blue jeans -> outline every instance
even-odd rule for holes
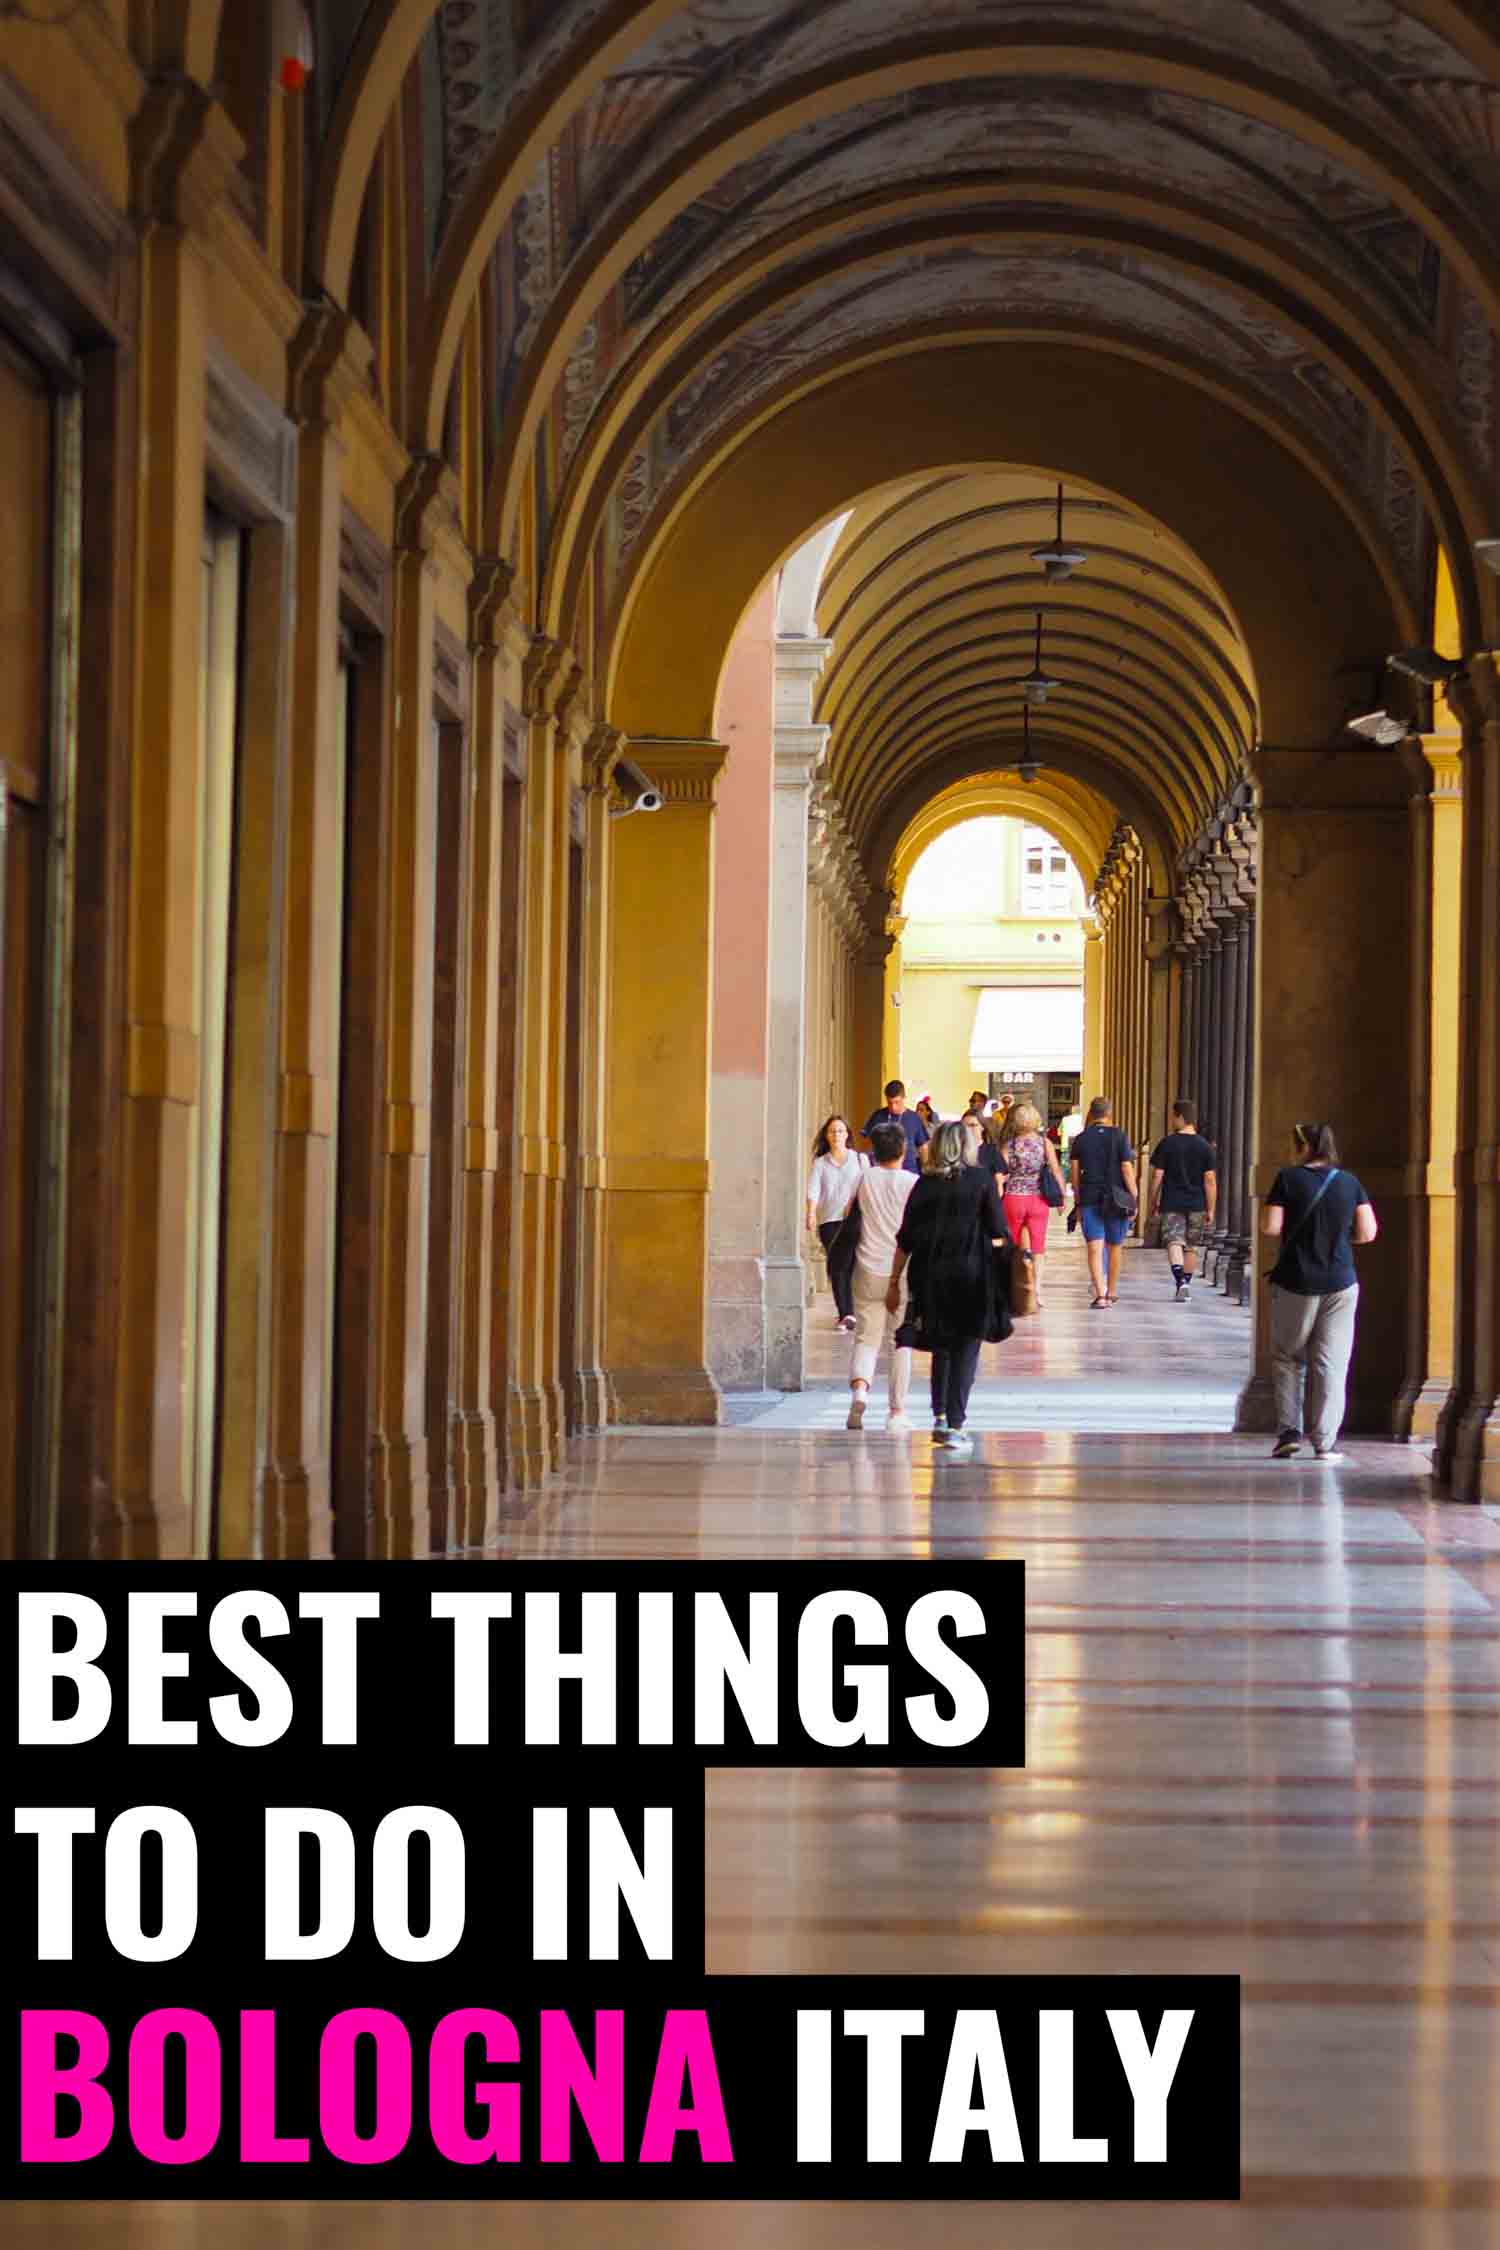
[[[1127,1237],[1130,1221],[1127,1215],[1106,1211],[1102,1206],[1084,1205],[1080,1207],[1080,1225],[1086,1242],[1104,1242],[1113,1248],[1123,1245]]]

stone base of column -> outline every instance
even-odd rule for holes
[[[370,1559],[403,1560],[426,1556],[430,1551],[429,1481],[426,1438],[386,1438],[378,1439],[372,1449],[370,1485],[371,1501],[368,1553]]]
[[[1500,1401],[1480,1398],[1460,1410],[1451,1392],[1441,1417],[1437,1469],[1449,1500],[1471,1504],[1488,1504],[1500,1501]]]
[[[808,1273],[802,1258],[767,1258],[765,1265],[766,1388],[800,1392],[804,1384],[804,1356]]]
[[[449,1429],[451,1492],[448,1537],[449,1550],[459,1552],[482,1549],[499,1521],[501,1480],[497,1429],[492,1411],[485,1409],[459,1412],[451,1417]]]
[[[328,1558],[333,1554],[333,1520],[326,1465],[284,1472],[270,1466],[262,1473],[259,1488],[261,1526],[258,1559],[291,1560]]]
[[[767,1389],[765,1271],[762,1259],[754,1257],[725,1256],[709,1260],[706,1320],[708,1367],[721,1389],[762,1391]]]
[[[610,1370],[608,1376],[613,1409],[611,1420],[622,1426],[717,1426],[721,1419],[721,1393],[711,1374],[703,1367],[658,1368]]]
[[[578,1418],[580,1430],[599,1431],[609,1427],[612,1410],[609,1380],[603,1367],[579,1368],[576,1378],[578,1391]]]
[[[1436,1440],[1442,1415],[1450,1394],[1450,1380],[1445,1377],[1430,1379],[1402,1396],[1398,1404],[1406,1426],[1406,1433],[1415,1439]]]
[[[1221,1262],[1219,1278],[1216,1284],[1229,1299],[1243,1307],[1247,1301],[1248,1279],[1252,1263],[1251,1245],[1245,1239],[1232,1239]]]
[[[509,1402],[510,1466],[512,1483],[525,1491],[538,1487],[555,1464],[551,1445],[551,1404],[546,1386],[517,1386],[512,1389]]]
[[[1238,1433],[1276,1433],[1278,1426],[1273,1385],[1270,1376],[1258,1374],[1251,1377],[1240,1393],[1234,1427]]]

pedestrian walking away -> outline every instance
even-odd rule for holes
[[[1217,1156],[1212,1144],[1199,1133],[1196,1106],[1184,1098],[1173,1104],[1169,1132],[1152,1150],[1150,1216],[1160,1222],[1160,1240],[1167,1253],[1176,1302],[1188,1301],[1199,1254],[1212,1230],[1217,1198]]]
[[[886,1303],[892,1312],[899,1308],[903,1275],[909,1266],[908,1318],[897,1332],[899,1341],[932,1354],[931,1390],[935,1447],[949,1455],[969,1454],[973,1442],[966,1429],[969,1399],[983,1341],[999,1341],[1011,1332],[1006,1264],[995,1254],[1007,1244],[1004,1216],[992,1175],[965,1161],[966,1135],[960,1121],[949,1121],[938,1128],[928,1169],[913,1188],[903,1215]]]
[[[1037,1310],[1042,1309],[1042,1282],[1050,1209],[1043,1183],[1052,1181],[1057,1205],[1063,1200],[1064,1186],[1058,1155],[1041,1130],[1040,1113],[1032,1103],[1020,1102],[1010,1112],[1002,1151],[1006,1171],[1002,1184],[1004,1218],[1017,1255],[1029,1256]]]
[[[1100,1095],[1090,1103],[1087,1126],[1070,1143],[1069,1162],[1077,1219],[1085,1238],[1093,1294],[1091,1310],[1116,1304],[1124,1244],[1137,1203],[1137,1182],[1130,1139],[1113,1124],[1111,1100]]]
[[[861,1177],[868,1168],[868,1158],[854,1149],[848,1121],[836,1113],[827,1119],[815,1139],[812,1165],[806,1192],[806,1227],[810,1233],[815,1227],[826,1256],[853,1205]],[[849,1332],[855,1327],[854,1306],[848,1275],[842,1267],[829,1262],[829,1278],[835,1301],[838,1326]]]
[[[903,1317],[904,1293],[897,1284],[895,1305],[888,1302],[894,1276],[900,1273],[896,1242],[907,1203],[918,1184],[918,1175],[904,1169],[906,1138],[897,1124],[878,1125],[872,1134],[873,1165],[862,1177],[855,1197],[860,1230],[851,1271],[855,1322],[847,1428],[862,1428],[880,1349],[889,1349],[887,1434],[898,1436],[910,1433],[907,1405],[912,1359],[911,1348],[896,1343],[896,1333]]]
[[[880,1124],[895,1123],[903,1132],[907,1144],[903,1158],[904,1168],[915,1175],[921,1171],[920,1151],[928,1145],[929,1129],[918,1112],[908,1107],[905,1087],[902,1081],[893,1080],[885,1087],[885,1105],[873,1112],[865,1124],[861,1136],[867,1143],[872,1141],[874,1129]]]
[[[1347,1376],[1355,1337],[1359,1287],[1352,1248],[1376,1240],[1379,1222],[1358,1177],[1341,1167],[1334,1129],[1327,1122],[1308,1122],[1293,1127],[1293,1163],[1279,1172],[1261,1208],[1261,1235],[1280,1241],[1280,1253],[1270,1275],[1272,1370],[1279,1426],[1273,1456],[1290,1459],[1307,1440],[1320,1461],[1340,1461],[1337,1442],[1346,1410]]]

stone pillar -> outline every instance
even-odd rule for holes
[[[560,1333],[558,1292],[562,1185],[562,1073],[566,1042],[566,946],[569,821],[566,710],[576,691],[580,668],[565,646],[535,635],[523,671],[523,706],[527,743],[521,862],[521,938],[524,972],[518,1042],[517,1155],[510,1423],[512,1479],[524,1488],[534,1488],[556,1464],[562,1408],[557,1372]]]
[[[611,808],[613,775],[625,742],[617,730],[602,724],[593,729],[582,749],[584,876],[579,1044],[577,1355],[577,1422],[582,1429],[606,1428],[613,1412],[607,1365],[606,1298],[607,1257],[606,1246],[610,1048],[613,1003],[611,924],[616,863]]]
[[[1081,1105],[1086,1116],[1089,1101],[1102,1089],[1105,993],[1105,953],[1102,928],[1097,918],[1090,916],[1083,921],[1084,949],[1083,978],[1084,1002],[1084,1048]]]
[[[1460,1049],[1454,1228],[1456,1251],[1452,1383],[1439,1420],[1435,1468],[1456,1501],[1500,1501],[1500,662],[1491,654],[1471,657],[1468,678],[1451,690],[1450,701],[1462,718],[1463,846]]]
[[[827,748],[828,728],[812,723],[813,694],[831,646],[826,640],[781,640],[776,655],[767,1092],[768,1102],[766,1181],[766,1380],[769,1387],[790,1391],[802,1388],[807,1274],[802,1254],[808,1145],[802,1132],[807,1063],[809,813],[814,776]]]
[[[1254,759],[1260,798],[1259,944],[1255,1195],[1262,1196],[1287,1157],[1291,1124],[1313,1113],[1334,1121],[1347,1163],[1369,1191],[1382,1223],[1380,1240],[1360,1253],[1361,1303],[1346,1425],[1352,1433],[1391,1434],[1405,1377],[1407,1289],[1413,1216],[1410,1164],[1411,1001],[1405,970],[1414,940],[1407,829],[1409,784],[1400,760],[1387,752],[1262,749]],[[1273,1426],[1267,1326],[1257,1291],[1255,1371],[1242,1397],[1240,1427],[1262,1429]],[[1270,1244],[1256,1244],[1259,1271],[1275,1260]]]
[[[706,1364],[715,797],[726,752],[719,742],[633,739],[627,751],[659,787],[664,800],[661,811],[616,822],[610,898],[611,1005],[605,1206],[605,1363],[614,1419],[626,1424],[711,1425],[719,1420],[720,1394]]]
[[[505,1478],[507,1381],[501,1313],[510,1281],[500,1262],[508,1238],[500,1209],[512,1158],[500,1134],[499,1048],[505,743],[507,682],[518,679],[528,636],[509,595],[511,566],[493,558],[479,567],[469,593],[474,784],[470,836],[470,919],[466,939],[466,1013],[462,1028],[464,1129],[457,1212],[458,1332],[455,1342],[455,1406],[451,1453],[454,1529],[460,1547],[481,1550],[498,1532]]]
[[[1175,941],[1175,910],[1171,899],[1147,897],[1146,905],[1147,927],[1146,952],[1148,983],[1148,1085],[1147,1136],[1152,1146],[1167,1129],[1169,1105],[1176,1096],[1175,1073],[1178,1066],[1175,1045],[1181,967]]]
[[[715,849],[714,1006],[712,1053],[713,1188],[709,1219],[708,1368],[723,1389],[758,1390],[766,1388],[765,1232],[773,737],[775,585],[769,580],[735,635],[722,676],[715,727],[729,752],[719,786]]]
[[[887,918],[886,931],[889,939],[884,978],[884,1005],[880,1048],[879,1089],[894,1079],[905,1079],[902,1064],[903,1045],[904,959],[902,943],[907,918],[893,913]],[[884,1098],[872,1088],[869,1105],[864,1107],[864,1116]],[[859,1106],[864,1105],[865,1095],[861,1089]]]
[[[1427,737],[1422,746],[1431,776],[1431,792],[1422,801],[1425,816],[1416,834],[1416,849],[1426,851],[1430,925],[1430,972],[1427,999],[1430,1031],[1428,1060],[1427,1243],[1424,1304],[1416,1305],[1410,1434],[1433,1439],[1454,1378],[1454,1309],[1456,1278],[1455,1177],[1460,1072],[1462,900],[1464,807],[1462,737],[1455,732]]]
[[[1220,1277],[1225,1294],[1241,1296],[1248,1246],[1248,1166],[1247,1139],[1253,1071],[1251,957],[1253,910],[1250,900],[1237,895],[1235,902],[1237,917],[1232,958],[1235,972],[1233,1051],[1229,1149],[1221,1175],[1221,1195],[1227,1191],[1226,1247]]]

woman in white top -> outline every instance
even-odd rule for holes
[[[868,1159],[852,1149],[850,1127],[842,1115],[829,1116],[816,1138],[807,1190],[806,1223],[809,1233],[816,1227],[825,1254],[851,1207],[863,1172],[868,1169]],[[851,1332],[855,1325],[853,1302],[849,1281],[836,1274],[833,1281],[839,1328]]]
[[[853,1268],[853,1295],[856,1315],[847,1428],[862,1429],[878,1355],[883,1345],[889,1352],[887,1432],[898,1437],[911,1431],[906,1409],[912,1362],[911,1349],[895,1345],[895,1335],[902,1316],[900,1302],[893,1312],[887,1302],[897,1261],[897,1236],[909,1197],[918,1184],[918,1174],[904,1170],[905,1138],[899,1125],[877,1125],[870,1134],[875,1164],[861,1182],[857,1193],[862,1225]]]

